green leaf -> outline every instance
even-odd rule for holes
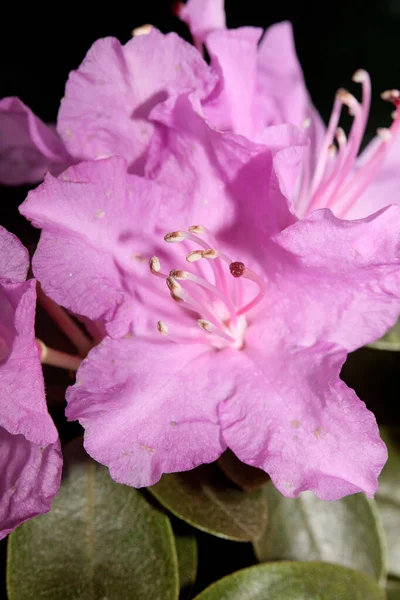
[[[175,540],[179,567],[180,593],[181,600],[190,597],[190,593],[196,579],[197,573],[198,556],[197,549],[197,544],[195,536],[192,534],[177,533],[175,530]]]
[[[388,579],[386,586],[387,600],[400,600],[400,581],[398,580],[392,579]]]
[[[383,581],[386,575],[386,559],[383,530],[373,501],[368,500],[363,494],[352,495],[337,501],[327,502],[318,499],[310,492],[303,493],[299,498],[292,499],[282,496],[270,482],[265,489],[268,501],[269,518],[268,525],[263,537],[254,544],[256,555],[261,562],[272,560],[319,560],[344,565],[367,573]]]
[[[267,505],[265,495],[260,491],[246,493],[240,490],[225,478],[216,465],[212,464],[199,467],[191,471],[166,475],[155,485],[148,489],[162,505],[180,519],[201,530],[217,536],[236,541],[252,541],[260,537],[264,531],[267,519]]]
[[[400,428],[394,428],[390,429],[381,427],[380,433],[388,448],[389,458],[379,478],[379,487],[378,492],[375,497],[382,520],[386,535],[389,554],[389,572],[395,576],[400,577]]]
[[[400,351],[400,319],[384,336],[375,342],[369,345],[369,347],[382,350]]]
[[[115,600],[161,598],[168,600],[177,600],[179,591],[177,558],[172,530],[168,517],[150,504],[138,490],[113,482],[106,468],[95,463],[74,442],[68,446],[62,486],[48,514],[39,516],[20,526],[9,538],[7,572],[7,583],[9,600],[90,600]]]
[[[345,567],[321,562],[287,562],[285,563],[273,563],[255,566],[237,572],[224,578],[213,584],[197,596],[194,600],[385,600],[385,595],[374,579],[363,573],[349,569]]]
[[[269,475],[262,470],[244,463],[239,460],[232,451],[228,449],[222,455],[218,461],[218,465],[225,475],[238,486],[245,491],[251,491],[262,488],[269,480]]]

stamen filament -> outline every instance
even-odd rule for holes
[[[39,339],[36,339],[36,343],[39,350],[40,358],[41,363],[44,364],[69,370],[73,371],[77,371],[82,361],[82,358],[78,356],[74,356],[48,347]]]

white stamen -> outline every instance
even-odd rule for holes
[[[341,127],[338,127],[336,131],[336,138],[339,144],[344,144],[346,141],[346,135],[344,131]]]
[[[157,324],[157,328],[158,332],[162,335],[168,335],[169,329],[167,324],[163,321],[158,321]]]
[[[203,226],[199,225],[193,225],[188,228],[188,231],[192,233],[200,235],[205,233],[205,229]]]
[[[172,270],[169,275],[170,275],[170,277],[176,280],[182,280],[189,279],[190,275],[187,271],[181,270]]]
[[[203,319],[199,319],[197,322],[200,328],[208,332],[212,332],[213,330],[213,326],[211,322],[207,320]]]
[[[394,121],[395,120],[398,118],[398,111],[396,110],[391,113],[391,117]]]
[[[218,258],[219,254],[218,253],[215,249],[207,249],[209,250],[205,250],[202,254],[202,257],[208,259],[214,260],[214,259]]]
[[[357,83],[361,83],[365,82],[368,78],[368,73],[363,69],[360,69],[356,70],[352,77],[352,81]]]
[[[151,24],[145,24],[143,25],[133,29],[131,33],[133,37],[141,36],[144,35],[148,35],[151,31],[153,27]]]
[[[392,134],[389,129],[385,128],[378,128],[377,130],[377,134],[379,138],[383,141],[387,143],[391,141],[392,137]]]
[[[149,263],[150,269],[153,274],[154,272],[154,274],[159,272],[161,268],[161,265],[159,260],[158,257],[154,256],[150,259]]]
[[[202,258],[203,258],[203,251],[201,250],[196,250],[191,252],[186,256],[186,260],[191,263],[199,260]]]
[[[164,236],[164,240],[169,243],[174,243],[183,241],[186,237],[185,232],[181,231],[177,231],[168,233]]]
[[[381,93],[381,98],[386,101],[394,101],[400,98],[400,91],[396,89],[390,89],[392,90],[387,90]]]

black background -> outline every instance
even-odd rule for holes
[[[400,0],[361,1],[357,0],[321,2],[277,0],[226,0],[227,23],[230,28],[245,25],[266,26],[288,18],[293,24],[297,50],[314,103],[326,121],[329,116],[335,91],[339,87],[348,87],[357,94],[358,88],[351,81],[352,73],[358,68],[367,68],[372,78],[373,92],[371,116],[366,138],[372,137],[376,128],[390,124],[388,105],[379,99],[380,92],[388,88],[400,88]],[[55,121],[69,71],[78,67],[89,47],[97,38],[112,35],[125,42],[130,38],[132,28],[149,22],[164,32],[175,31],[189,40],[187,28],[172,13],[170,0],[140,2],[134,1],[127,3],[111,2],[101,6],[97,3],[31,5],[27,6],[7,4],[0,28],[0,59],[1,63],[0,96],[18,95],[43,121]],[[344,368],[343,376],[383,423],[400,423],[400,405],[398,401],[400,354],[363,349],[351,355]],[[200,538],[200,585],[204,585],[213,579],[247,564],[254,559],[247,544],[234,544],[220,540],[212,540],[205,535]],[[37,239],[38,233],[17,213],[17,207],[25,198],[28,187],[7,188],[0,186],[0,223],[21,237],[24,243],[29,244]],[[5,552],[5,540],[0,546],[0,598],[4,597],[1,573]]]

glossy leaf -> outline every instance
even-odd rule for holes
[[[400,600],[400,580],[390,579],[388,579],[386,586],[387,600]]]
[[[240,490],[225,478],[216,465],[203,465],[189,472],[164,475],[157,484],[148,489],[164,507],[171,511],[174,515],[197,528],[217,536],[237,541],[251,541],[257,539],[263,534],[267,520],[267,504],[265,496],[260,490],[249,493]]]
[[[268,474],[264,471],[255,467],[246,464],[240,461],[231,450],[227,449],[222,455],[218,461],[218,465],[227,477],[238,486],[245,491],[251,491],[262,488],[269,480]]]
[[[254,544],[256,554],[260,561],[281,560],[322,560],[327,562],[341,564],[367,573],[384,581],[386,574],[386,558],[383,529],[374,503],[362,494],[351,495],[335,502],[324,502],[308,492],[295,499],[284,498],[270,482],[265,489],[268,500],[269,520],[264,536]]]
[[[260,565],[239,571],[220,580],[199,594],[195,600],[385,600],[385,594],[379,587],[377,581],[365,574],[342,566],[319,562],[285,562]]]
[[[369,345],[370,347],[382,350],[400,351],[400,319],[384,336],[375,342]]]
[[[48,514],[37,517],[19,527],[9,538],[7,576],[8,600],[105,600],[162,598],[166,600],[177,600],[179,591],[177,558],[172,530],[168,517],[150,504],[139,491],[114,482],[109,476],[108,470],[89,459],[76,444],[72,443],[68,449],[63,482],[59,493],[54,500],[52,509]]]
[[[378,492],[375,498],[380,512],[386,534],[389,557],[389,573],[400,577],[400,428],[381,428],[381,435],[388,447],[389,458],[379,478],[379,487]]]
[[[178,560],[180,588],[180,599],[183,600],[190,597],[190,593],[196,579],[197,573],[198,556],[197,549],[197,542],[195,536],[192,534],[186,533],[188,534],[174,532]]]

